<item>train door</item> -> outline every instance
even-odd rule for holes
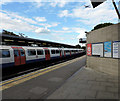
[[[70,51],[70,57],[71,55],[71,49]]]
[[[66,51],[64,49],[64,57],[66,57]]]
[[[62,57],[62,50],[60,50],[60,57]]]
[[[23,48],[19,48],[20,52],[20,58],[21,62],[20,60],[21,64],[25,64],[26,62],[25,52]]]
[[[20,64],[25,64],[26,60],[25,56],[25,52],[23,48],[21,47],[12,47],[14,51],[14,56],[15,66],[22,65]]]
[[[18,48],[14,48],[14,58],[15,66],[20,65],[20,56]]]
[[[46,60],[50,60],[50,53],[48,49],[46,50],[45,48],[45,56]]]

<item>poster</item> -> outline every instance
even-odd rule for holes
[[[104,42],[104,57],[111,57],[111,41],[107,42]]]
[[[92,44],[92,55],[95,56],[103,57],[103,43],[95,43],[97,44]]]
[[[91,44],[87,44],[87,55],[90,56],[91,56],[92,52],[92,45]]]
[[[120,58],[120,41],[114,41],[113,44],[113,58]]]

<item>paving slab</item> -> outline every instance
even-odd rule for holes
[[[19,78],[19,80],[14,82],[13,80],[13,82],[8,85],[10,85],[14,83],[16,83],[16,85],[14,85],[6,89],[2,90],[2,99],[14,99],[16,101],[18,99],[24,99],[26,100],[33,99],[33,100],[34,101],[34,99],[46,99],[47,97],[57,89],[62,86],[67,79],[68,79],[82,67],[85,66],[86,60],[86,56],[81,56],[83,57],[79,57],[62,63],[61,62],[61,66],[59,69],[58,67],[60,64],[54,65],[54,68],[58,68],[51,71],[47,70],[45,71],[49,71],[44,74],[40,75],[37,74],[41,74],[39,73],[32,75],[35,76],[33,79],[32,76],[28,76],[32,78],[29,80],[29,79],[25,81],[24,80],[24,78]],[[17,85],[17,82],[21,81],[22,79],[25,82],[19,83]],[[62,92],[60,96],[65,95],[66,95],[67,92],[64,92],[62,95]],[[34,75],[39,75],[37,77]],[[69,61],[69,65],[68,63]],[[27,78],[26,76],[25,78]],[[63,64],[65,65],[62,65]]]
[[[118,86],[115,85],[118,85],[118,77],[107,74],[100,72],[94,70],[87,67],[88,68],[84,67],[82,68],[78,71],[70,78],[59,88],[49,96],[48,95],[47,99],[118,99]]]

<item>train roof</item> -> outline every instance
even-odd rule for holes
[[[2,47],[18,47],[31,48],[35,48],[35,49],[39,48],[44,49],[57,49],[70,50],[82,50],[84,49],[72,48],[64,48],[52,47],[35,47],[31,46],[33,47],[29,46],[21,46],[9,45],[11,46],[4,45],[0,45]]]

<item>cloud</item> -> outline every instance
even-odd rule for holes
[[[63,7],[69,2],[67,2],[64,0],[54,0],[56,1],[52,1],[50,4],[50,6],[55,7],[58,5],[58,7]]]
[[[64,11],[60,11],[58,15],[60,17],[67,17],[71,15],[71,13],[70,15],[68,10],[62,10]]]
[[[46,28],[39,28],[35,30],[36,33],[41,34],[49,34],[50,32],[50,30]]]
[[[86,32],[85,34],[86,29],[82,28],[75,27],[71,29],[74,31],[74,32],[79,34],[77,37],[77,39],[82,38],[86,38]]]
[[[40,22],[44,22],[47,21],[45,17],[35,17],[35,20]]]
[[[0,5],[4,5],[4,4],[14,1],[12,0],[1,0],[0,3]]]
[[[44,26],[46,28],[50,27],[54,27],[59,26],[57,25],[61,23],[55,22],[50,24],[45,23],[41,23],[38,25]]]
[[[43,6],[44,6],[43,0],[31,0],[27,2],[30,2],[31,1],[33,6],[37,8],[39,8]]]
[[[38,23],[30,18],[27,18],[20,16],[17,14],[12,12],[8,12],[3,10],[0,10],[1,14],[2,12],[2,17],[3,19],[5,15],[6,16],[12,19],[20,20],[25,22],[33,24],[37,24]]]
[[[81,30],[78,32],[80,33],[77,37],[78,39],[82,38],[86,38],[86,34],[85,31]]]
[[[30,32],[43,33],[45,34],[50,33],[50,29],[49,31],[48,27],[53,27],[58,26],[59,23],[58,22],[50,23],[52,24],[38,23],[37,21],[44,21],[47,20],[43,17],[38,17],[34,18],[37,20],[36,22],[35,20],[28,18],[26,18],[22,16],[20,16],[17,14],[12,12],[8,12],[6,11],[0,10],[0,16],[1,14],[0,18],[2,22],[1,23],[0,29],[3,30],[1,29],[11,30],[9,31],[24,32]],[[39,28],[39,26],[43,26],[45,28]]]
[[[77,39],[82,38],[86,38],[86,32],[85,34],[86,29],[77,27],[67,28],[69,27],[63,27],[62,29],[64,30],[56,30],[58,31],[54,30],[51,32],[56,33],[60,35],[60,33],[63,37],[65,35],[63,34],[71,33],[76,34],[80,34],[76,36],[78,37],[73,37],[70,39]]]
[[[94,8],[86,8],[82,6],[77,7],[75,8],[70,11],[66,10],[60,11],[58,15],[60,17],[67,17],[76,18],[77,20],[75,21],[80,22],[81,22],[92,27],[100,23],[107,22],[117,22],[118,18],[113,6],[112,2],[104,2],[104,3],[93,9]]]
[[[73,31],[69,30],[66,30],[62,31],[64,30],[60,30],[56,31],[58,30],[53,30],[54,33],[65,33],[63,34],[67,33],[71,33]]]
[[[37,23],[32,20],[33,19],[25,18],[23,17],[15,14],[4,11],[2,12],[1,10],[0,15],[1,15],[0,18],[2,22],[1,23],[0,29],[4,29],[14,31],[20,32],[23,31],[27,32],[34,31],[37,27],[33,25],[28,24],[31,23]]]
[[[69,30],[69,28],[68,27],[64,27],[61,29],[65,30]]]

